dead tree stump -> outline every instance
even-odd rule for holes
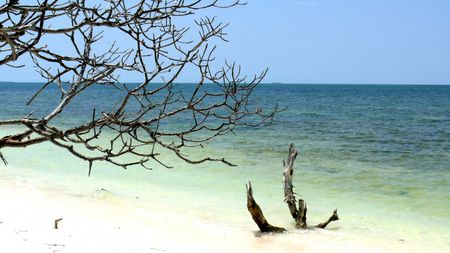
[[[298,207],[297,209],[296,199],[293,191],[293,187],[294,187],[292,183],[294,170],[293,169],[294,161],[297,156],[297,152],[294,147],[292,143],[289,149],[288,159],[283,161],[284,170],[283,174],[284,178],[284,191],[285,201],[287,204],[290,211],[291,215],[295,221],[297,228],[307,228],[306,218],[307,208],[306,204],[303,199],[299,199]]]
[[[307,208],[306,202],[300,198],[297,205],[295,194],[293,190],[294,187],[292,182],[294,173],[294,161],[296,158],[298,153],[293,144],[291,144],[289,148],[289,152],[287,160],[283,160],[284,171],[283,174],[285,203],[287,203],[290,213],[294,220],[297,228],[305,229],[308,228],[306,220]],[[261,232],[265,233],[270,232],[278,233],[287,231],[284,228],[276,227],[269,224],[263,214],[261,209],[254,199],[251,183],[249,182],[248,187],[246,184],[247,192],[247,207],[252,216],[253,219],[258,226]],[[336,208],[332,215],[325,221],[315,226],[318,228],[324,228],[333,221],[339,220]]]
[[[290,212],[292,216],[295,221],[297,228],[307,228],[306,217],[307,209],[307,205],[303,199],[299,199],[298,206],[297,208],[296,201],[293,189],[294,187],[292,183],[293,179],[294,171],[294,161],[296,158],[298,153],[291,142],[289,149],[287,161],[283,160],[284,172],[283,171],[284,184],[284,189],[285,201],[289,208]],[[315,227],[321,228],[325,228],[330,222],[338,220],[337,208],[328,220],[317,225]]]

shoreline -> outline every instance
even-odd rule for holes
[[[297,230],[290,228],[288,233],[280,235],[261,235],[248,214],[248,223],[238,227],[224,222],[213,224],[208,221],[187,215],[176,207],[166,212],[151,210],[139,207],[128,201],[113,200],[68,194],[49,189],[43,189],[30,183],[5,181],[0,180],[0,197],[2,204],[0,211],[0,236],[4,242],[0,246],[0,252],[189,252],[290,252],[294,249],[300,252],[407,252],[421,251],[411,245],[403,243],[388,243],[373,239],[329,230],[314,229],[306,230]],[[61,218],[58,229],[53,228],[54,220]],[[101,189],[97,194],[103,194]]]

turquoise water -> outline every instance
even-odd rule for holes
[[[8,166],[0,166],[0,178],[27,181],[44,187],[82,196],[97,196],[100,188],[108,190],[99,195],[108,200],[132,202],[137,208],[146,208],[164,211],[174,207],[192,215],[215,223],[219,222],[242,229],[255,229],[245,207],[245,183],[250,179],[254,185],[255,197],[272,223],[293,228],[282,194],[282,160],[286,157],[289,143],[294,143],[299,151],[294,179],[297,191],[308,203],[308,218],[311,223],[317,223],[329,216],[334,208],[338,209],[342,221],[330,225],[330,230],[371,236],[385,240],[406,243],[412,242],[444,251],[450,247],[450,86],[370,85],[320,85],[264,84],[255,93],[255,100],[265,107],[277,103],[288,108],[279,114],[271,126],[255,129],[239,128],[235,135],[222,137],[209,144],[207,149],[198,151],[208,155],[226,158],[239,166],[229,167],[220,163],[210,163],[194,166],[185,164],[169,156],[165,158],[174,169],[165,169],[155,165],[153,171],[134,167],[126,171],[107,164],[95,165],[92,176],[87,178],[87,165],[56,148],[46,144],[24,149],[8,149],[2,150],[9,162]],[[37,115],[46,113],[56,101],[52,90],[46,91],[31,109],[24,106],[26,100],[39,86],[35,84],[16,84],[0,83],[0,120],[27,114],[33,109]],[[75,124],[81,120],[90,118],[91,103],[106,108],[116,94],[110,90],[94,89],[74,103],[60,120],[60,124]],[[0,128],[0,137],[15,130],[10,128]],[[190,85],[186,84],[180,88],[189,91]]]

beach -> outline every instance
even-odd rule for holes
[[[334,1],[292,0],[288,1],[232,0],[161,1],[157,0],[80,0],[30,1],[8,0],[0,5],[0,253],[152,253],[156,252],[195,253],[361,253],[450,253],[450,32],[450,1]]]
[[[127,170],[104,163],[94,163],[90,177],[86,163],[50,144],[41,144],[22,149],[1,149],[9,165],[0,165],[0,239],[0,252],[293,252],[450,252],[450,181],[449,170],[450,158],[448,86],[394,86],[320,85],[262,85],[255,95],[259,102],[270,105],[271,101],[281,101],[280,106],[290,106],[276,117],[272,125],[255,129],[239,128],[234,135],[220,137],[203,149],[196,149],[193,155],[217,157],[225,157],[239,166],[233,167],[214,162],[192,166],[169,155],[161,157],[174,168],[168,169],[153,163],[150,171],[136,166]],[[294,143],[299,152],[295,165],[294,189],[308,204],[308,224],[314,225],[326,220],[334,209],[338,209],[340,220],[332,223],[325,229],[297,230],[284,201],[282,175],[282,159],[286,159],[289,143]],[[0,102],[4,107],[0,117],[5,118],[25,114],[28,109],[22,106],[25,102],[13,98],[25,98],[38,84],[2,84]],[[278,235],[261,235],[247,210],[245,184],[250,180],[254,188],[254,196],[270,223],[287,229],[289,233]],[[103,89],[94,89],[72,105],[77,109],[77,114],[63,114],[59,121],[62,126],[78,123],[89,117],[90,102],[94,102],[100,104],[108,102]],[[39,107],[36,113],[48,110],[46,103],[52,96],[52,89],[36,102]],[[17,129],[4,127],[0,131],[3,136],[12,133]],[[60,218],[59,229],[54,229],[54,220]]]
[[[0,181],[0,197],[2,201],[2,207],[0,211],[0,236],[2,240],[0,251],[5,252],[290,252],[294,250],[298,252],[415,252],[414,248],[404,242],[388,243],[338,232],[318,229],[303,231],[291,228],[287,233],[280,235],[261,235],[250,221],[238,227],[219,222],[215,224],[184,214],[182,210],[159,212],[137,208],[131,203],[101,200],[102,189],[92,198],[45,190],[29,184]],[[58,224],[58,229],[53,228],[55,219],[62,219]]]

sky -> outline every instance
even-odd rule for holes
[[[266,68],[270,69],[264,82],[299,83],[335,83],[372,84],[450,84],[450,0],[285,0],[281,1],[265,0],[247,0],[247,5],[228,9],[216,9],[207,11],[204,15],[213,16],[230,24],[227,30],[229,43],[219,43],[217,54],[218,61],[225,59],[239,63],[243,67],[243,71],[250,76]],[[29,66],[19,70],[0,66],[0,81],[35,81],[38,77]],[[180,81],[195,82],[195,77],[187,72]],[[126,81],[136,81],[133,76],[125,76]]]

